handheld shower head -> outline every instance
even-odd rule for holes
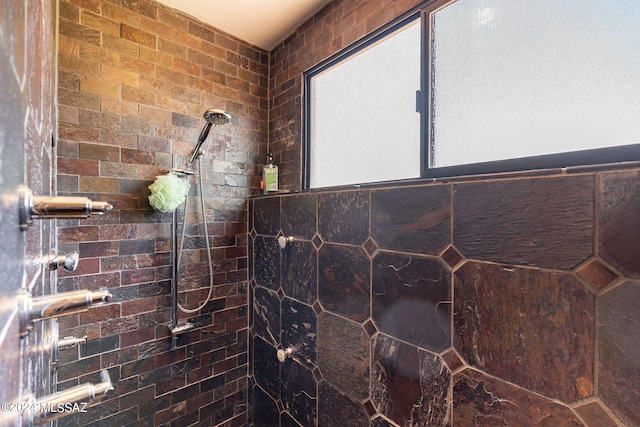
[[[231,115],[225,111],[220,109],[209,109],[204,113],[204,117],[207,122],[201,132],[196,145],[187,163],[189,168],[193,162],[201,153],[201,148],[205,141],[210,131],[212,125],[223,125],[229,123],[231,119]]]
[[[231,115],[225,111],[220,109],[210,109],[204,112],[204,116],[205,120],[210,123],[216,125],[223,125],[228,123],[231,119]]]

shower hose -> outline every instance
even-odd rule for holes
[[[211,253],[206,215],[203,186],[202,161],[202,156],[198,156],[198,170],[200,189],[200,198],[206,244],[209,275],[209,292],[204,302],[196,308],[192,309],[184,308],[178,301],[177,305],[180,310],[189,314],[199,312],[210,301],[213,291],[213,273]],[[187,209],[189,197],[189,192],[187,192],[184,204],[184,216],[182,225],[182,229],[176,263],[177,263],[176,271],[179,269],[183,248],[187,218]],[[177,293],[178,279],[176,274],[176,291]]]

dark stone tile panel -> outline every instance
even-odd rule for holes
[[[293,236],[302,239],[311,240],[316,233],[317,199],[315,194],[302,194],[283,197],[281,203],[281,219],[282,231],[285,236]]]
[[[526,268],[519,268],[473,262],[467,262],[455,273],[454,288],[454,346],[470,365],[549,397],[569,403],[593,395],[594,374],[595,296],[571,274]]]
[[[599,203],[599,244],[601,256],[629,277],[640,279],[640,171],[630,171],[621,173],[603,174],[600,178],[600,183],[598,191]]]
[[[571,269],[593,255],[594,221],[594,176],[572,176],[570,177],[526,179],[503,181],[462,184],[454,186],[454,244],[465,257],[496,262],[564,269]]]
[[[359,247],[354,247],[326,244],[319,250],[318,261],[318,293],[320,301],[324,309],[344,316],[355,321],[364,322],[370,315],[370,261],[364,250]]]
[[[591,402],[581,406],[576,407],[576,411],[585,421],[589,427],[617,427],[617,422],[612,419],[598,402]]]
[[[283,412],[280,417],[280,427],[301,427],[299,423],[286,412]]]
[[[276,291],[280,286],[281,249],[279,248],[276,237],[255,236],[253,252],[254,254],[254,277],[257,284]]]
[[[328,312],[324,312],[318,316],[318,366],[324,378],[326,379],[343,392],[356,399],[365,399],[369,396],[370,374],[370,338],[363,326],[332,314]]]
[[[253,325],[255,333],[274,346],[277,346],[280,342],[280,300],[275,292],[256,285],[254,292],[253,305]]]
[[[379,330],[384,333],[424,348],[439,352],[451,346],[451,278],[448,268],[437,259],[424,256],[392,253],[388,252],[379,252],[372,262],[372,316]]]
[[[312,243],[303,241],[294,241],[287,246],[282,252],[282,288],[286,295],[290,297],[311,305],[317,300],[317,253]]]
[[[599,352],[598,393],[603,402],[628,426],[640,426],[640,387],[640,335],[637,330],[640,323],[640,281],[628,281],[601,296],[599,303],[599,337],[598,348]]]
[[[257,198],[253,200],[253,227],[258,234],[276,236],[281,227],[280,226],[280,197],[265,197],[263,198]]]
[[[451,374],[438,356],[422,350],[388,336],[381,334],[376,337],[374,354],[372,360],[371,399],[379,412],[400,425],[451,426],[450,408],[448,402],[450,390]]]
[[[287,359],[281,366],[281,399],[285,409],[290,414],[304,427],[314,427],[317,413],[316,381],[312,372],[306,367],[298,363],[292,359]]]
[[[317,363],[317,326],[316,315],[312,307],[298,302],[289,298],[282,299],[281,328],[282,345],[284,348],[293,347],[293,353],[292,358],[308,368],[313,369]]]
[[[369,417],[361,403],[347,395],[342,393],[325,380],[322,380],[318,385],[318,426],[362,427],[369,427]]]
[[[279,399],[280,395],[280,368],[278,360],[276,356],[277,349],[259,337],[253,337],[253,371],[256,382],[259,385],[274,399]]]
[[[273,427],[279,425],[279,412],[275,401],[258,386],[253,386],[253,405],[252,409],[253,419],[253,427]]]
[[[453,424],[457,427],[495,426],[556,427],[585,427],[567,407],[528,391],[470,369],[466,369],[453,377]]]
[[[362,245],[369,236],[369,191],[345,191],[341,192],[324,193],[318,195],[318,231],[322,238],[326,242]]]
[[[451,188],[447,185],[400,188],[385,190],[371,191],[371,234],[381,248],[406,252],[429,254],[437,254],[451,241]]]

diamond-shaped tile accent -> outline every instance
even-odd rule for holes
[[[368,238],[366,242],[364,243],[363,247],[369,256],[369,257],[373,257],[375,253],[378,249],[378,245],[377,244],[372,238]]]
[[[454,349],[450,349],[442,355],[444,361],[447,366],[452,372],[461,367],[464,366],[464,363],[460,357]]]
[[[312,306],[315,313],[317,315],[324,311],[323,307],[321,305],[317,300]]]
[[[323,241],[321,237],[316,233],[313,238],[312,241],[313,244],[317,251],[323,245]]]
[[[363,405],[367,413],[370,417],[374,416],[377,412],[371,400],[366,400]]]
[[[256,235],[257,237],[257,231],[256,233],[255,229],[252,229],[250,233],[251,238],[254,239],[255,239]]]
[[[587,281],[597,289],[601,289],[619,277],[618,275],[598,260],[594,259],[587,264],[577,270],[578,275]]]
[[[279,398],[277,402],[278,410],[281,412],[283,412],[285,409],[284,405],[280,399]]]
[[[314,377],[318,383],[320,381],[323,379],[323,376],[319,368],[317,368],[317,367],[313,369],[313,373]]]
[[[614,427],[618,425],[615,421],[610,418],[610,417],[601,406],[600,402],[591,402],[575,408],[576,410],[582,418],[586,421],[588,426],[609,427]]]
[[[378,330],[375,325],[372,321],[373,320],[369,319],[363,325],[369,337],[373,337],[374,334],[378,332]]]
[[[451,268],[455,267],[464,257],[458,252],[454,246],[450,246],[442,253],[441,257]]]
[[[280,300],[283,300],[284,296],[285,298],[285,294],[282,289],[283,288],[278,288],[278,289],[277,293]]]

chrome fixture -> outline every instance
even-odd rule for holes
[[[31,413],[31,420],[33,424],[42,424],[71,414],[71,413],[83,411],[93,401],[101,398],[114,388],[107,371],[103,369],[100,373],[101,382],[96,384],[92,383],[85,383],[50,395],[39,399],[35,401],[31,401],[29,407],[34,409]]]
[[[177,212],[173,210],[172,221],[172,278],[171,283],[172,303],[171,324],[169,328],[173,337],[174,346],[178,336],[194,327],[191,323],[178,324],[178,310],[189,314],[199,312],[212,299],[214,283],[213,264],[206,215],[205,197],[201,159],[203,154],[202,147],[213,125],[217,126],[226,124],[231,121],[231,115],[226,111],[219,109],[210,109],[204,112],[205,125],[200,134],[197,142],[187,162],[186,169],[176,168],[177,156],[173,155],[171,172],[188,180],[189,175],[193,175],[192,164],[197,157],[199,164],[198,180],[200,187],[200,204],[204,226],[206,250],[209,272],[209,291],[207,297],[198,307],[191,309],[183,307],[178,301],[178,272],[182,255],[186,230],[187,209],[189,197],[188,191],[184,202],[183,220],[180,241],[178,245]]]
[[[292,347],[288,347],[285,349],[278,349],[276,354],[277,358],[280,363],[284,363],[287,358],[292,358],[293,356],[293,351],[294,351]]]
[[[65,349],[70,348],[77,347],[81,345],[85,345],[87,341],[87,337],[85,334],[85,336],[81,338],[75,337],[65,337],[62,339],[58,341],[57,346],[58,349]]]
[[[187,169],[176,168],[172,168],[171,167],[170,172],[173,173],[179,177],[183,177],[194,174],[194,171]]]
[[[21,331],[24,336],[31,328],[31,324],[35,321],[69,315],[86,311],[92,306],[101,305],[107,302],[113,295],[107,290],[102,289],[95,291],[83,290],[73,291],[37,297],[33,298],[29,292],[24,292],[23,295],[21,319]]]
[[[194,160],[203,154],[202,147],[208,135],[212,125],[223,125],[229,123],[231,119],[231,115],[226,111],[219,109],[210,109],[204,112],[204,117],[207,122],[201,132],[196,145],[187,163],[188,170],[190,169]]]
[[[61,267],[68,271],[73,271],[77,268],[79,261],[79,256],[78,252],[74,251],[72,253],[60,255],[56,254],[50,254],[48,257],[48,265],[50,271],[56,270]]]
[[[20,202],[19,211],[20,225],[21,229],[25,229],[31,224],[33,219],[52,219],[56,218],[61,219],[75,219],[87,218],[92,215],[102,215],[111,210],[113,206],[107,202],[95,201],[85,197],[63,196],[34,196],[31,189],[23,185],[18,188]]]
[[[172,348],[176,347],[179,335],[183,334],[189,331],[195,327],[195,325],[189,322],[184,323],[179,325],[175,324],[176,320],[172,320],[172,326],[168,327],[172,336]],[[177,310],[177,308],[174,308],[174,314]]]
[[[78,347],[78,348],[82,345],[86,345],[87,339],[86,334],[83,338],[74,337],[70,336],[54,342],[47,345],[38,346],[32,348],[32,352],[51,351],[57,358],[57,354],[58,350],[68,349],[69,348]]]
[[[194,324],[187,322],[180,325],[173,327],[169,328],[172,335],[178,335],[186,332],[194,328]]]
[[[78,360],[82,358],[82,354],[86,348],[87,337],[86,335],[81,338],[71,336],[55,341],[52,345],[53,349],[52,354],[53,367],[57,367],[59,356],[59,350],[71,349],[75,347],[77,350],[77,354]]]
[[[76,347],[78,352],[78,359],[82,358],[82,349],[86,344],[87,340],[87,336],[80,338],[71,336],[58,340],[56,330],[56,335],[51,343],[46,344],[39,346],[32,347],[31,351],[32,353],[47,352],[51,352],[51,363],[54,368],[57,366],[59,354],[59,350],[69,349]],[[57,323],[55,327],[57,331]]]
[[[281,249],[284,249],[290,244],[294,241],[294,237],[291,236],[287,237],[283,236],[279,236],[278,239],[278,243]]]

